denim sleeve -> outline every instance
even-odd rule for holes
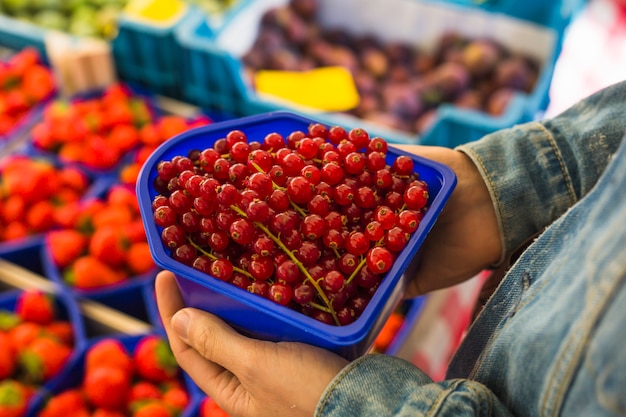
[[[513,417],[489,389],[479,383],[465,379],[456,379],[435,383],[416,367],[403,359],[381,354],[370,354],[353,361],[336,376],[326,390],[317,406],[315,417],[339,417],[352,416],[369,417],[392,416],[396,417],[407,416],[413,417],[430,415],[464,417],[472,416],[491,417]]]
[[[501,261],[527,240],[548,226],[590,191],[606,167],[610,158],[618,147],[626,131],[626,82],[621,82],[592,95],[552,119],[519,125],[487,135],[478,141],[462,145],[456,148],[469,156],[479,169],[490,190],[500,226],[503,251]]]

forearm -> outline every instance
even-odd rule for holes
[[[525,124],[491,134],[478,141],[459,146],[457,149],[467,154],[474,162],[486,182],[491,194],[499,224],[503,246],[502,260],[524,242],[550,224],[584,196],[594,186],[622,139],[626,130],[626,83],[621,83],[592,96],[551,120]]]
[[[414,366],[406,361],[386,355],[375,354],[363,357],[347,366],[330,384],[319,403],[316,412],[316,417],[373,416],[413,416],[429,415],[480,416],[507,417],[511,415],[495,396],[483,385],[469,380],[457,379],[436,383]]]

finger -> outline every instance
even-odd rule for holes
[[[241,371],[246,369],[247,364],[254,362],[253,353],[259,350],[259,344],[265,343],[245,337],[214,315],[194,308],[186,308],[177,313],[173,319],[173,326],[180,336],[204,358],[229,370],[236,375]]]
[[[207,360],[197,351],[180,337],[178,333],[172,326],[172,317],[185,306],[181,296],[173,273],[164,270],[157,275],[155,283],[155,289],[158,309],[173,352],[179,364],[196,383],[202,389],[209,395],[218,398],[214,387],[227,386],[231,384],[232,375],[226,371],[220,366]]]

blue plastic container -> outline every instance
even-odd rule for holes
[[[271,132],[277,132],[285,136],[295,130],[305,130],[314,120],[287,112],[274,112],[219,123],[191,130],[175,137],[161,145],[144,164],[137,183],[137,192],[142,217],[153,257],[158,267],[175,272],[184,301],[188,305],[214,313],[242,332],[257,338],[278,341],[296,341],[316,345],[333,351],[348,358],[355,358],[367,352],[383,325],[402,297],[406,281],[411,278],[418,259],[418,251],[456,184],[456,176],[447,166],[390,147],[388,158],[407,155],[414,159],[416,173],[429,184],[430,207],[405,249],[400,254],[361,316],[354,323],[344,326],[334,326],[322,323],[292,309],[285,307],[216,279],[172,259],[162,243],[159,229],[154,223],[151,202],[157,194],[153,187],[158,161],[168,160],[177,155],[186,155],[189,150],[210,147],[215,141],[234,129],[242,130],[249,138],[262,137]]]
[[[259,0],[244,8],[227,23],[219,33],[212,34],[203,19],[197,17],[178,29],[175,35],[183,48],[183,93],[186,100],[202,107],[223,110],[242,116],[284,109],[303,114],[329,124],[339,124],[355,127],[363,127],[393,143],[415,143],[451,147],[477,139],[488,133],[536,118],[549,104],[549,87],[565,29],[580,7],[581,0],[562,0],[555,3],[536,0],[522,6],[508,0],[484,2],[481,8],[472,0],[442,1],[393,0],[386,2],[344,0],[340,1],[320,0],[321,22],[326,26],[341,26],[358,33],[366,30],[385,39],[407,40],[418,46],[426,46],[446,30],[456,30],[469,36],[487,36],[500,41],[507,47],[536,55],[541,63],[540,75],[531,94],[518,94],[502,115],[495,117],[481,112],[465,110],[444,103],[438,110],[436,121],[429,129],[418,135],[400,131],[341,114],[310,111],[266,99],[257,95],[244,76],[244,69],[240,59],[251,45],[256,33],[259,21],[265,10],[286,4],[287,0]]]
[[[54,383],[48,386],[43,390],[34,398],[33,403],[28,412],[26,417],[34,417],[42,410],[46,400],[50,397],[69,389],[75,388],[81,385],[84,375],[85,358],[87,351],[97,343],[105,339],[114,339],[120,341],[131,355],[141,340],[146,336],[155,334],[161,337],[165,337],[158,333],[147,333],[132,335],[123,334],[117,335],[108,335],[91,339],[81,348],[77,355],[68,366],[61,378],[55,379]],[[196,408],[196,396],[195,389],[189,386],[190,380],[185,373],[181,370],[180,377],[190,395],[190,403],[177,417],[191,417],[193,412]]]
[[[76,300],[64,293],[59,289],[51,293],[54,300],[54,305],[56,312],[55,320],[65,320],[71,322],[74,338],[73,352],[67,362],[68,366],[79,354],[79,353],[86,343],[86,338],[85,325]],[[13,289],[0,294],[0,310],[14,312],[19,295],[26,290],[22,289]],[[66,368],[58,374],[41,384],[39,388],[46,389],[55,384],[66,375]]]

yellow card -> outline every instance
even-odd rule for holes
[[[265,94],[307,107],[324,111],[347,111],[357,106],[359,102],[359,96],[350,71],[345,68],[337,66],[335,67],[325,67],[304,71],[261,70],[256,72],[254,77],[255,87],[258,93]]]

